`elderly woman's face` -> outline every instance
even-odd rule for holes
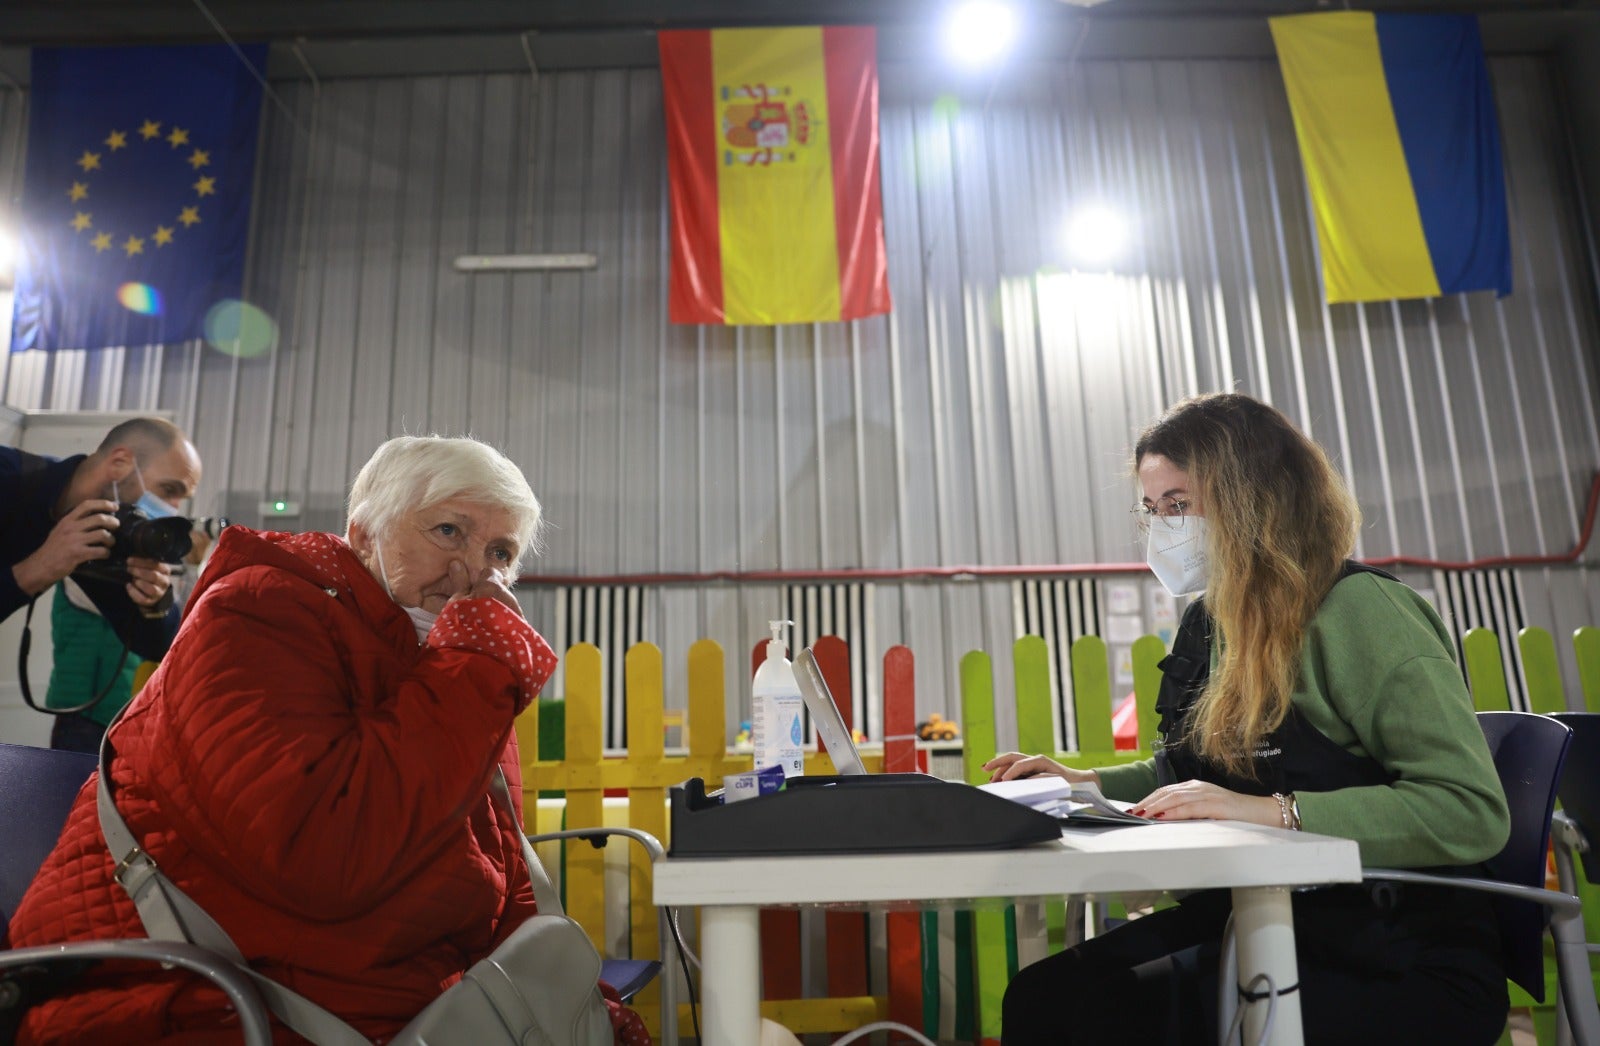
[[[381,580],[386,577],[393,599],[402,606],[419,607],[437,614],[449,599],[466,588],[450,578],[450,564],[457,561],[465,568],[467,586],[489,570],[507,586],[513,584],[519,552],[514,515],[507,510],[461,499],[452,499],[408,513],[397,522],[390,533],[379,539],[356,526],[351,527],[351,545],[369,569]]]

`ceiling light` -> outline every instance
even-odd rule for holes
[[[467,273],[484,272],[592,270],[597,267],[597,256],[587,253],[557,254],[461,255],[454,260],[454,267],[457,271]]]
[[[1074,263],[1089,267],[1104,266],[1119,259],[1126,249],[1129,241],[1129,223],[1125,217],[1113,209],[1102,204],[1083,206],[1071,215],[1065,231],[1065,245],[1069,256]]]
[[[947,18],[945,29],[945,45],[951,57],[962,64],[975,67],[989,64],[1010,50],[1017,29],[1015,12],[1010,5],[993,0],[967,0],[954,6]]]

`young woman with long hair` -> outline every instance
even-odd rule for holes
[[[1072,770],[1044,756],[1007,753],[985,765],[997,780],[1045,773],[1095,782],[1108,797],[1135,803],[1134,812],[1162,820],[1229,819],[1346,837],[1359,842],[1364,864],[1396,867],[1470,866],[1497,853],[1510,831],[1506,804],[1445,626],[1426,601],[1391,576],[1349,562],[1360,520],[1359,508],[1321,448],[1274,408],[1230,392],[1193,397],[1175,405],[1140,434],[1133,454],[1152,569],[1174,596],[1204,592],[1188,609],[1163,670],[1160,741],[1155,759],[1093,771]],[[1341,886],[1296,894],[1294,903],[1303,1018],[1307,1043],[1493,1043],[1503,1027],[1508,1004],[1496,927],[1486,899],[1464,891]],[[1021,970],[1005,995],[1002,1031],[1006,1045],[1121,1042],[1207,1044],[1216,1042],[1216,967],[1229,901],[1226,891],[1203,891]]]

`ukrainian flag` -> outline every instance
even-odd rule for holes
[[[1509,234],[1499,131],[1477,20],[1470,16],[1391,15],[1360,11],[1270,18],[1309,186],[1319,238],[1325,295],[1330,303],[1430,297],[1483,289],[1511,292]]]

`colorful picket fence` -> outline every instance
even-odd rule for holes
[[[936,913],[894,912],[884,919],[885,983],[869,985],[867,918],[854,912],[826,914],[827,997],[801,999],[800,916],[792,911],[771,911],[763,917],[763,1013],[799,1034],[847,1031],[886,1018],[920,1028],[931,1037],[973,1042],[998,1042],[1001,994],[1020,963],[1011,911],[954,912],[953,950]],[[581,827],[607,824],[606,793],[626,795],[626,823],[668,841],[666,789],[692,776],[714,788],[726,774],[751,769],[751,756],[727,750],[723,650],[715,641],[700,640],[688,653],[687,755],[666,754],[663,665],[658,647],[638,643],[624,657],[628,748],[622,758],[602,756],[602,655],[592,644],[576,645],[567,652],[562,758],[539,759],[539,715],[526,714],[518,722],[531,831]],[[1145,636],[1133,646],[1133,672],[1139,727],[1139,752],[1115,751],[1111,728],[1112,694],[1106,644],[1094,635],[1074,642],[1070,656],[1079,751],[1053,753],[1068,766],[1100,766],[1147,757],[1156,724],[1154,705],[1165,648],[1157,637]],[[655,956],[663,949],[650,899],[652,868],[636,847],[628,863],[628,925],[622,934],[606,926],[604,853],[580,841],[568,841],[563,852],[561,879],[569,910],[602,949],[607,938],[629,940],[632,955]],[[862,754],[869,772],[915,770],[915,663],[911,650],[897,645],[883,658],[884,732],[889,739],[881,754],[868,748]],[[1049,753],[1055,749],[1047,644],[1038,636],[1024,636],[1012,645],[1019,750]],[[997,752],[996,703],[991,655],[974,650],[959,662],[964,777],[974,783],[987,779],[980,766]],[[1546,712],[1568,708],[1552,636],[1540,629],[1524,629],[1518,640],[1531,711]],[[1464,665],[1479,710],[1510,707],[1498,640],[1482,629],[1463,636]],[[812,648],[847,720],[851,710],[848,650],[842,640],[827,636]],[[1600,628],[1583,628],[1574,635],[1584,705],[1600,712]],[[1053,949],[1071,937],[1064,904],[1047,907],[1048,938]],[[636,1002],[652,1031],[658,1033],[659,990],[653,985]],[[808,755],[807,773],[831,773],[834,767],[824,751]],[[1600,903],[1589,907],[1591,939],[1600,939]],[[564,794],[556,810],[534,797]],[[680,1007],[680,1033],[691,1032],[686,1007]],[[954,970],[939,969],[941,951],[954,962]]]
[[[666,755],[664,743],[664,682],[660,649],[649,643],[636,644],[625,656],[628,748],[624,758],[602,757],[602,656],[597,647],[581,643],[567,651],[563,758],[539,760],[539,715],[526,714],[517,721],[527,810],[536,810],[535,797],[555,791],[564,793],[564,827],[573,828],[606,824],[605,794],[626,792],[628,824],[668,842],[666,787],[692,777],[702,777],[710,788],[719,785],[724,775],[751,769],[751,755],[727,751],[722,647],[704,639],[691,646],[688,659],[687,755]],[[851,945],[840,944],[840,976],[830,979],[828,998],[798,999],[798,945],[792,959],[783,944],[790,933],[784,915],[773,925],[764,966],[769,971],[763,1013],[798,1032],[849,1030],[888,1014],[887,996],[868,995],[863,965],[846,962]],[[561,876],[568,912],[603,950],[607,935],[604,853],[578,840],[564,845]],[[652,868],[641,849],[629,856],[627,938],[633,956],[661,955],[655,912],[650,904]],[[885,656],[885,722],[888,733],[909,736],[914,733],[910,651],[899,646]],[[848,710],[848,659],[844,643],[829,636],[813,647],[827,680]],[[887,745],[885,753],[863,752],[869,773],[913,765],[914,742]],[[654,1033],[659,999],[659,986],[651,985],[636,1002]],[[807,773],[833,773],[833,765],[824,751],[807,756]],[[545,809],[527,825],[529,832],[547,831],[557,825],[541,822]]]

